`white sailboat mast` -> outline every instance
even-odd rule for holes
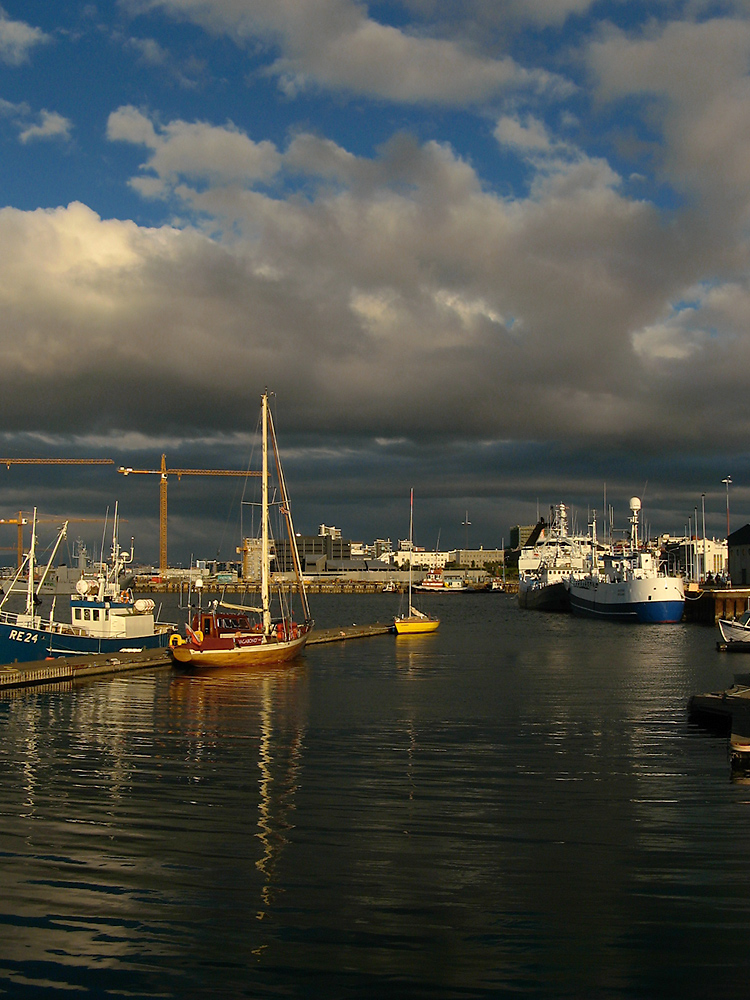
[[[36,533],[37,507],[33,509],[31,538],[28,559],[28,574],[27,597],[26,613],[30,616],[34,614],[34,577],[35,555]]]
[[[261,556],[261,599],[264,633],[269,634],[271,627],[269,572],[268,473],[268,395],[266,391],[262,398],[262,485],[261,489],[262,501]]]
[[[413,487],[410,490],[410,515],[409,538],[410,543],[409,564],[408,602],[409,615],[412,615],[412,570],[414,550],[413,543]]]

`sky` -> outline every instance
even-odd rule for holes
[[[126,466],[211,469],[248,467],[261,393],[270,389],[297,530],[314,534],[324,522],[356,540],[407,537],[409,488],[415,490],[415,541],[427,547],[499,546],[514,524],[530,524],[557,502],[567,503],[580,530],[605,501],[624,528],[630,496],[639,495],[651,530],[681,534],[705,504],[707,535],[726,534],[727,476],[733,530],[750,518],[750,407],[750,9],[746,2],[687,0],[117,0],[97,3],[2,0],[0,11],[0,447],[1,457],[105,457]],[[158,478],[118,475],[113,468],[0,466],[0,517],[37,507],[47,515],[101,517],[118,501],[142,559],[158,558]],[[234,554],[243,481],[216,477],[169,478],[169,562]]]

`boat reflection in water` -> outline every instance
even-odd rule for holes
[[[279,866],[289,832],[294,826],[291,819],[295,806],[295,795],[299,787],[305,731],[306,705],[300,698],[306,690],[305,666],[277,663],[262,666],[203,669],[190,675],[175,675],[170,688],[172,712],[181,728],[188,724],[197,737],[191,748],[196,781],[205,770],[205,761],[228,741],[247,740],[257,748],[255,762],[250,752],[247,771],[240,778],[245,806],[257,801],[256,837],[261,846],[261,854],[253,862],[261,880],[256,917],[260,921],[270,913],[279,881]],[[227,806],[236,808],[236,788],[229,792]],[[264,942],[256,942],[252,950],[257,954],[267,946]],[[247,809],[240,809],[243,823],[248,821]]]

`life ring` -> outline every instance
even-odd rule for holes
[[[179,634],[175,633],[176,634],[171,635],[169,641],[169,646],[173,648],[182,644],[184,641]]]
[[[200,644],[203,642],[204,636],[203,632],[199,629],[194,631],[193,636],[194,634],[194,639],[196,643]]]
[[[131,595],[129,591],[125,590],[120,593],[120,602],[127,603],[131,599]]]

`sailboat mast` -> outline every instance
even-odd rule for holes
[[[28,559],[28,576],[26,613],[33,616],[34,610],[34,576],[36,533],[37,507],[33,509],[31,538]]]
[[[409,564],[408,599],[408,614],[412,615],[412,569],[414,552],[413,543],[413,487],[410,490],[410,515],[409,538],[410,543]]]
[[[269,572],[269,549],[268,474],[268,396],[267,392],[262,395],[262,485],[261,489],[262,501],[261,552],[261,599],[264,633],[269,634],[271,626]]]

